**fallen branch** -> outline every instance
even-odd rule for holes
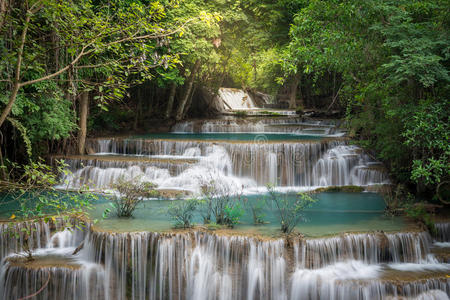
[[[50,271],[48,271],[48,278],[44,285],[36,292],[33,294],[26,296],[22,298],[17,299],[19,300],[22,300],[29,299],[36,296],[40,293],[46,288],[49,283],[51,275]]]

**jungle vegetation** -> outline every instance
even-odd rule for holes
[[[8,180],[10,164],[16,163],[26,164],[50,153],[77,152],[84,155],[86,137],[107,132],[115,132],[131,128],[138,130],[153,125],[148,120],[165,120],[169,123],[195,115],[210,113],[198,100],[206,93],[213,93],[222,85],[267,93],[299,112],[308,109],[335,111],[344,119],[355,140],[388,166],[393,178],[413,192],[433,198],[446,192],[438,190],[450,180],[449,103],[450,14],[449,2],[445,0],[245,0],[140,0],[136,1],[126,0],[1,0],[0,5],[0,131],[2,180]]]

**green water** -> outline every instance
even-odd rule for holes
[[[395,231],[405,229],[405,224],[402,218],[397,218],[386,217],[383,212],[385,205],[382,197],[374,193],[321,193],[316,195],[318,201],[310,208],[305,211],[305,221],[297,226],[296,231],[309,236],[321,236],[335,234],[343,232],[359,232],[379,230],[388,231]],[[148,200],[136,211],[133,218],[118,218],[113,215],[106,219],[101,219],[102,212],[110,205],[104,202],[97,204],[95,210],[91,213],[92,217],[100,220],[97,225],[101,230],[122,232],[131,231],[170,231],[173,225],[165,211],[171,201],[161,200]],[[229,232],[258,234],[269,236],[276,236],[280,235],[278,219],[276,211],[266,207],[263,211],[264,219],[269,224],[259,225],[254,225],[250,210],[246,209],[238,224]],[[251,203],[258,200],[264,201],[264,195],[243,196]],[[194,223],[202,224],[201,215],[195,214]],[[246,208],[244,203],[242,208]]]
[[[159,133],[155,134],[149,134],[133,136],[132,139],[169,139],[192,140],[216,140],[239,141],[249,141],[262,142],[266,141],[301,140],[319,140],[323,138],[319,135],[300,135],[296,134],[276,133]]]
[[[311,237],[330,235],[345,232],[361,232],[379,230],[388,231],[396,231],[404,229],[406,225],[402,217],[391,218],[384,215],[385,203],[381,196],[375,193],[360,193],[326,192],[315,195],[317,202],[304,212],[305,220],[297,226],[295,231]],[[118,218],[112,212],[107,219],[101,218],[104,210],[111,207],[106,197],[100,195],[94,204],[94,209],[88,212],[92,218],[98,221],[96,226],[101,230],[122,232],[145,231],[169,231],[173,228],[173,224],[166,212],[168,206],[174,201],[185,201],[183,200],[147,200],[134,213],[134,218]],[[248,233],[269,236],[280,236],[278,217],[276,210],[271,208],[266,195],[248,195],[242,196],[240,205],[244,212],[238,224],[230,232],[243,234]],[[0,219],[8,219],[13,211],[19,208],[10,196],[0,198]],[[268,224],[254,225],[252,215],[248,203],[254,203],[258,201],[263,204],[264,208],[261,213],[264,215],[263,219]],[[202,224],[201,213],[196,213],[193,223]],[[287,197],[294,197],[293,194]]]

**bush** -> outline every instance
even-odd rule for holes
[[[431,215],[427,212],[426,205],[425,203],[421,202],[417,203],[408,203],[404,205],[405,209],[405,212],[406,216],[421,224],[422,224],[433,234],[437,233],[436,232],[436,228],[432,219]]]
[[[254,203],[253,203],[246,198],[244,198],[243,201],[244,205],[247,206],[251,213],[253,218],[253,224],[258,225],[266,223],[264,220],[265,215],[263,212],[265,203],[263,199],[259,199]]]
[[[110,200],[114,209],[116,210],[116,215],[119,217],[131,217],[133,213],[139,204],[143,202],[145,198],[157,197],[160,194],[155,190],[156,186],[155,184],[148,182],[140,182],[139,178],[135,178],[128,181],[121,177],[116,184],[112,185],[112,188],[116,189],[119,193],[119,195],[112,197]],[[110,211],[107,209],[104,214],[105,215]]]
[[[225,225],[231,227],[238,223],[240,218],[244,212],[239,203],[240,199],[240,195],[231,192],[227,187],[216,181],[211,180],[202,184],[202,199],[200,200],[201,206],[201,212],[203,216],[204,223],[208,225],[212,221],[220,225]]]
[[[193,217],[199,203],[198,199],[189,199],[187,200],[181,200],[177,202],[170,204],[167,210],[167,214],[171,217],[171,219],[175,221],[175,227],[190,228],[191,226]]]
[[[272,207],[274,206],[278,213],[281,227],[281,231],[286,234],[290,234],[292,232],[296,225],[305,220],[304,218],[303,211],[317,201],[310,196],[311,195],[305,193],[301,193],[297,194],[295,199],[290,199],[285,195],[278,195],[272,186],[268,184],[267,188],[269,195],[268,201]]]

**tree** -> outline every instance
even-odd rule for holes
[[[87,112],[86,107],[86,93],[95,90],[94,99],[103,107],[109,100],[122,98],[131,85],[140,83],[152,76],[150,70],[158,66],[170,68],[179,62],[177,53],[170,53],[160,50],[168,47],[168,39],[175,34],[181,32],[188,24],[201,19],[199,17],[187,20],[183,23],[164,23],[165,7],[158,2],[151,2],[148,6],[138,2],[128,3],[122,2],[105,5],[94,5],[90,1],[64,2],[49,0],[27,0],[10,9],[3,26],[11,30],[5,30],[1,51],[4,59],[0,67],[1,81],[0,89],[8,96],[1,99],[5,106],[0,116],[0,128],[16,105],[22,106],[36,90],[39,84],[52,81],[68,90],[68,95],[81,99],[80,134],[80,152],[84,152],[83,141],[85,137]],[[42,33],[53,35],[53,40],[42,39]],[[54,63],[49,65],[50,58]],[[207,19],[206,13],[202,18]]]
[[[438,157],[445,159],[446,146],[444,130],[446,126],[437,126],[435,131],[431,130],[432,122],[448,122],[441,112],[448,107],[449,78],[448,71],[448,14],[444,1],[435,0],[421,1],[318,1],[310,1],[296,16],[290,30],[291,41],[283,58],[284,69],[287,77],[296,72],[302,73],[305,80],[312,80],[312,91],[305,92],[328,96],[331,103],[328,108],[334,105],[345,109],[351,133],[359,138],[359,143],[375,153],[390,169],[395,179],[407,185],[415,185],[418,192],[435,191],[437,184],[448,177],[448,168]],[[436,143],[418,132],[434,133],[437,139]]]
[[[64,161],[58,161],[55,170],[41,161],[32,161],[28,164],[23,166],[12,163],[9,167],[9,181],[0,181],[0,190],[2,194],[0,205],[8,207],[9,211],[13,207],[8,226],[8,233],[17,239],[22,238],[23,240],[22,246],[27,260],[33,260],[33,250],[36,246],[34,237],[36,230],[36,224],[42,223],[52,224],[60,223],[61,226],[55,226],[60,230],[70,230],[74,229],[83,230],[86,225],[83,220],[86,216],[86,214],[92,207],[92,201],[96,199],[96,196],[87,192],[83,187],[76,191],[70,191],[64,188],[68,183],[61,180],[61,174],[70,174]],[[21,174],[16,179],[17,174]],[[57,185],[61,189],[56,189]]]

